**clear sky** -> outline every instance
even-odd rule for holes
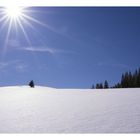
[[[140,48],[140,8],[136,7],[122,8],[84,7],[32,7],[28,7],[23,10],[24,18],[21,17],[10,22],[10,19],[2,19],[3,12],[0,9],[0,82],[0,86],[15,85],[26,85],[31,80],[35,80],[34,84],[59,88],[90,88],[92,84],[96,84],[98,82],[103,82],[107,79],[111,86],[119,81],[123,72],[131,70],[132,72],[140,66],[140,54],[139,56]]]

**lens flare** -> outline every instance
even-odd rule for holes
[[[14,6],[9,6],[4,8],[6,9],[4,11],[7,17],[11,19],[17,19],[21,17],[23,13],[23,8],[22,7]]]

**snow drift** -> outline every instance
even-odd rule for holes
[[[30,88],[26,86],[16,86],[14,87],[1,87],[0,90],[0,133],[140,133],[140,89],[57,89],[44,87],[40,87]]]

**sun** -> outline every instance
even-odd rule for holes
[[[44,23],[39,20],[33,17],[35,16],[32,16],[38,12],[39,14],[40,12],[31,7],[20,6],[16,5],[7,5],[9,6],[0,7],[0,31],[4,29],[5,27],[6,35],[5,40],[5,44],[4,46],[6,51],[6,47],[8,43],[10,36],[11,38],[14,32],[16,36],[17,33],[22,34],[23,34],[26,40],[31,47],[31,41],[29,37],[28,32],[27,33],[26,29],[32,29],[30,30],[34,32],[33,33],[37,31],[35,27],[34,28],[34,23],[35,25],[37,24],[54,32],[55,32],[54,29],[53,29],[45,23]]]
[[[4,8],[6,9],[4,11],[7,17],[11,19],[20,19],[18,18],[22,17],[23,12],[23,8],[19,6],[9,6]]]

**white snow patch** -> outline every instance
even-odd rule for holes
[[[57,89],[45,87],[37,86],[34,88],[30,88],[26,86],[14,86],[12,87],[1,87],[0,90],[0,133],[140,133],[140,89],[92,89]]]

